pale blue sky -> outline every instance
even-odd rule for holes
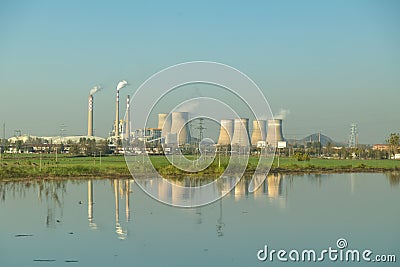
[[[360,143],[381,143],[390,132],[400,132],[399,104],[400,100],[400,1],[256,1],[250,4],[243,1],[135,1],[1,1],[0,6],[0,123],[6,122],[8,136],[13,135],[15,128],[34,135],[58,135],[61,123],[66,125],[67,134],[85,134],[87,122],[87,98],[89,90],[96,84],[103,84],[104,90],[95,96],[95,134],[105,137],[111,128],[114,117],[115,86],[119,80],[126,79],[132,85],[121,92],[122,97],[131,92],[151,75],[168,66],[187,61],[208,60],[228,64],[246,73],[261,87],[275,112],[284,107],[292,111],[283,124],[287,138],[300,137],[319,131],[339,141],[347,141],[351,122],[358,123]]]

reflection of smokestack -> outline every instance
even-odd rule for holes
[[[253,129],[252,133],[251,142],[253,146],[257,145],[257,142],[260,141],[265,141],[266,135],[266,124],[267,124],[265,120],[254,120],[253,123]]]
[[[162,129],[162,136],[164,137],[168,136],[166,135],[171,132],[171,127],[172,121],[171,116],[168,116],[168,114],[160,113],[162,114],[158,114],[158,128],[161,129]]]
[[[97,229],[97,225],[94,223],[93,216],[93,185],[92,180],[88,180],[88,215],[89,227],[92,229]]]
[[[93,217],[93,189],[92,180],[88,180],[88,217],[89,223],[92,223]]]
[[[119,224],[119,201],[118,186],[119,180],[115,180],[113,181],[114,185],[114,189],[115,205],[115,218],[116,224]]]
[[[271,119],[269,120],[268,121],[268,126],[267,139],[267,144],[274,147],[278,147],[277,146],[278,141],[284,141],[282,130],[282,120],[280,119]]]
[[[125,124],[126,128],[125,133],[125,138],[128,139],[130,138],[131,129],[130,116],[130,97],[131,96],[127,95],[127,99],[126,116]]]
[[[125,182],[125,212],[126,220],[128,223],[130,216],[129,200],[130,188],[130,181],[127,179]]]
[[[221,120],[221,124],[220,133],[218,141],[219,146],[220,145],[227,145],[231,144],[231,140],[233,136],[234,128],[234,121],[229,119],[225,120]]]
[[[116,101],[116,111],[115,124],[114,128],[115,138],[118,139],[119,137],[119,90],[117,90]]]
[[[234,127],[234,131],[232,141],[232,145],[237,145],[246,147],[250,146],[250,144],[248,126],[249,119],[245,118],[240,118],[242,119],[235,119],[234,123],[235,123]]]
[[[177,133],[178,143],[178,145],[182,145],[188,143],[190,139],[189,129],[188,128],[188,123],[187,125],[189,115],[188,112],[173,112],[172,115],[171,133]]]
[[[93,136],[93,99],[94,99],[93,95],[89,95],[88,106],[88,130],[87,135],[89,136]]]
[[[119,192],[118,190],[121,186],[119,182],[120,182],[119,180],[115,180],[113,181],[114,185],[115,203],[115,217],[116,229],[116,233],[118,237],[118,239],[123,240],[127,237],[127,231],[124,231],[121,226],[119,222]],[[121,195],[122,197],[122,194]]]

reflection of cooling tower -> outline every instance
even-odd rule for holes
[[[271,198],[275,198],[279,196],[280,194],[281,176],[281,175],[277,174],[279,175],[269,175],[267,178],[267,182],[268,188],[267,186],[268,192],[268,196]]]
[[[161,129],[162,129],[162,136],[164,137],[168,136],[166,135],[171,132],[171,122],[172,124],[171,116],[168,116],[168,114],[158,114],[158,128]]]
[[[280,141],[284,141],[282,130],[282,120],[280,119],[271,119],[269,120],[268,121],[268,127],[267,138],[266,140],[269,146],[270,145],[276,147],[277,147],[277,142]]]
[[[158,197],[161,201],[165,202],[170,201],[170,200],[172,193],[172,187],[170,183],[165,179],[160,179],[158,182]]]
[[[221,120],[221,124],[220,133],[218,141],[219,146],[220,145],[227,145],[231,144],[231,138],[233,137],[234,127],[234,121],[232,120]]]
[[[172,116],[171,133],[177,133],[178,145],[182,145],[188,143],[190,139],[189,129],[188,128],[188,123],[187,125],[189,115],[188,112],[172,112]]]
[[[176,181],[175,184],[177,186],[172,187],[171,192],[172,195],[171,198],[172,203],[175,204],[182,203],[184,199],[185,195],[185,189],[184,185],[182,181]]]
[[[246,146],[250,146],[250,144],[248,126],[249,119],[245,118],[240,118],[242,119],[235,119],[234,124],[234,131],[232,141],[232,145]]]
[[[93,95],[89,95],[88,108],[88,131],[87,135],[89,136],[93,136]]]
[[[258,141],[265,141],[266,135],[266,121],[264,120],[258,120],[260,121],[254,120],[253,123],[253,129],[251,139],[251,144],[254,146],[256,146]]]

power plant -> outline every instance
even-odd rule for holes
[[[121,138],[130,139],[132,135],[133,139],[144,138],[143,140],[151,140],[151,142],[162,142],[169,145],[176,146],[180,146],[191,143],[192,140],[188,122],[189,122],[189,112],[183,112],[159,113],[158,116],[157,128],[150,128],[142,129],[142,134],[137,133],[137,130],[132,131],[130,119],[130,95],[127,96],[126,105],[126,113],[125,120],[121,120],[119,114],[119,91],[123,88],[128,85],[127,81],[123,80],[117,84],[116,93],[116,108],[114,125],[113,126],[112,139],[117,140]],[[235,119],[222,119],[220,122],[220,130],[217,144],[222,146],[231,145],[246,147],[255,146],[261,141],[264,145],[276,147],[279,141],[283,141],[282,124],[282,119],[256,120],[252,120],[252,134],[249,133],[249,118],[237,118]],[[88,123],[88,136],[93,136],[93,94],[89,94]],[[159,135],[147,134],[147,130],[157,130]]]
[[[190,142],[190,133],[188,125],[189,117],[189,113],[187,112],[172,112],[172,116],[171,131],[172,134],[176,133],[177,135],[177,139],[178,145],[182,145],[186,144]]]
[[[282,119],[271,119],[269,120],[268,121],[268,126],[267,137],[266,142],[267,140],[267,145],[275,147],[277,147],[278,142],[280,141],[284,141],[284,139],[282,131]]]
[[[233,137],[234,127],[234,121],[230,119],[222,119],[220,125],[221,125],[220,132],[218,140],[218,145],[230,145]]]
[[[251,139],[251,144],[254,146],[256,146],[258,141],[265,141],[266,139],[266,128],[267,122],[264,120],[253,120],[253,129]]]
[[[249,119],[247,118],[241,118],[239,119],[235,119],[234,122],[234,128],[232,141],[232,145],[237,145],[243,147],[249,147],[251,143],[250,144],[249,127],[248,128]]]

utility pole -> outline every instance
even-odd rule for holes
[[[200,142],[203,138],[203,130],[207,129],[204,126],[203,128],[203,124],[204,118],[200,118],[199,121],[199,125],[196,129],[200,130],[199,131],[199,140]]]
[[[203,131],[207,128],[203,127],[203,124],[204,118],[199,118],[199,126],[194,129],[198,129],[199,131],[199,135],[198,142],[200,145],[200,143],[203,139]],[[196,150],[197,152],[197,149]]]

